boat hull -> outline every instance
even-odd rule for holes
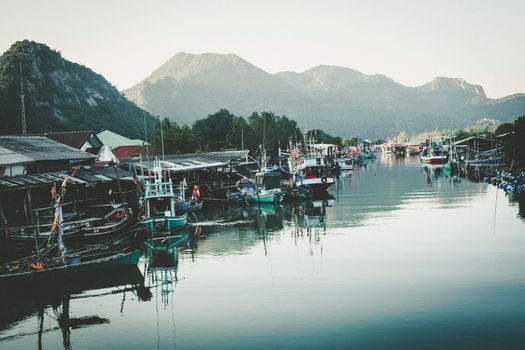
[[[427,164],[446,164],[448,161],[448,157],[444,156],[421,156],[421,161]]]
[[[142,221],[146,228],[151,232],[159,232],[165,231],[170,232],[182,228],[186,225],[188,216],[186,212],[182,215],[172,216],[167,216],[147,218]]]
[[[74,283],[75,281],[82,280],[90,276],[110,271],[118,270],[123,268],[136,266],[142,254],[141,250],[136,249],[115,254],[72,265],[68,265],[39,270],[35,270],[26,272],[0,275],[0,290],[5,291],[18,291],[22,292],[26,289],[29,291],[48,286],[52,288],[64,283]]]
[[[247,197],[248,201],[251,203],[273,203],[281,201],[281,197],[272,193],[270,194],[260,194],[259,196],[255,195],[251,195]]]
[[[327,178],[318,179],[320,178],[312,179],[303,179],[295,182],[296,186],[297,187],[306,187],[312,189],[315,193],[322,192],[326,192],[327,190],[335,181],[332,177],[325,177]]]

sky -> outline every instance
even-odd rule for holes
[[[207,52],[234,53],[269,73],[284,71],[302,71],[320,64],[344,66],[369,74],[384,74],[404,85],[419,86],[439,76],[460,77],[472,84],[482,85],[487,95],[494,98],[525,91],[525,1],[500,0],[496,1],[427,0],[371,1],[335,0],[300,1],[272,0],[257,1],[243,0],[147,0],[142,1],[126,0],[3,0],[0,24],[0,53],[6,50],[17,40],[28,39],[44,43],[61,52],[65,58],[84,65],[101,74],[121,90],[128,88],[142,80],[177,52],[200,53]]]

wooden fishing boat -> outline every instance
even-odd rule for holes
[[[250,179],[243,179],[237,182],[237,191],[231,192],[227,194],[228,201],[231,203],[243,204],[264,203],[276,203],[282,201],[283,197],[280,182],[281,184],[281,175],[277,172],[260,172],[256,174],[256,182]]]
[[[83,238],[94,238],[107,237],[114,234],[121,232],[132,224],[133,219],[127,209],[119,205],[117,206],[113,206],[113,210],[112,210],[101,218],[101,220],[92,224],[90,223],[83,228],[82,233]]]
[[[86,277],[91,274],[96,274],[101,272],[126,266],[133,266],[137,264],[142,254],[139,249],[124,248],[117,251],[99,248],[89,252],[89,254],[76,255],[71,253],[66,256],[65,262],[58,258],[52,259],[45,259],[37,264],[27,259],[24,261],[16,261],[5,264],[0,268],[0,290],[4,291],[28,288],[38,288],[40,285],[48,283],[58,283],[73,278],[77,279]]]
[[[62,213],[62,207],[67,183],[66,178],[62,184],[60,192],[55,199],[55,220],[51,229],[53,242],[42,248],[38,245],[38,240],[35,239],[35,255],[12,261],[0,266],[0,291],[14,291],[27,288],[38,288],[41,284],[57,283],[85,277],[90,274],[95,274],[101,271],[125,266],[136,265],[141,255],[141,251],[133,247],[135,243],[131,235],[127,234],[119,238],[96,245],[84,246],[79,249],[67,249],[64,243],[63,235],[64,231],[64,223]]]
[[[97,213],[90,217],[80,220],[65,222],[63,227],[62,238],[66,243],[70,243],[84,239],[97,240],[105,238],[119,233],[128,228],[133,221],[132,217],[122,205],[110,205],[111,210],[105,214]],[[37,240],[40,244],[52,239],[53,233],[52,231],[53,223],[39,224],[32,226],[17,227],[9,229],[8,238],[9,246],[16,251],[20,251],[33,248],[35,241],[35,234]]]
[[[179,229],[186,226],[188,217],[187,212],[179,213],[176,210],[176,197],[174,193],[171,178],[163,179],[163,170],[160,161],[155,160],[153,170],[154,179],[145,179],[145,193],[144,197],[145,209],[145,218],[140,222],[152,233],[169,233],[174,230]]]
[[[194,185],[192,194],[190,198],[186,199],[185,195],[185,191],[187,188],[186,183],[186,178],[181,183],[179,187],[179,195],[176,201],[176,210],[184,212],[197,212],[203,209],[203,200],[200,195],[200,190],[198,185]]]

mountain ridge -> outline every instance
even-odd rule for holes
[[[128,137],[135,138],[144,138],[144,120],[151,131],[157,122],[149,113],[144,111],[128,100],[110,83],[101,75],[82,65],[64,59],[59,51],[55,51],[44,44],[28,40],[16,42],[0,56],[0,106],[0,134],[21,134],[20,65],[22,66],[27,126],[27,132],[32,134],[50,131],[90,130],[97,131],[104,129],[113,130]]]
[[[354,135],[372,137],[388,136],[401,130],[416,132],[447,127],[462,128],[483,117],[506,121],[510,121],[525,113],[525,94],[519,93],[497,99],[487,97],[482,86],[471,84],[463,79],[438,76],[431,81],[419,86],[412,87],[401,84],[383,74],[366,74],[350,68],[331,65],[318,65],[301,72],[285,71],[271,74],[234,54],[191,54],[179,52],[139,83],[124,91],[125,95],[140,106],[153,113],[166,116],[178,122],[189,124],[221,108],[229,109],[233,113],[247,116],[255,111],[268,110],[294,118],[304,127],[306,120],[338,136]],[[169,73],[164,68],[169,67]]]

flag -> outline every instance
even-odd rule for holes
[[[51,194],[52,199],[55,199],[56,197],[56,184],[57,183],[53,182],[53,185],[50,192]]]

